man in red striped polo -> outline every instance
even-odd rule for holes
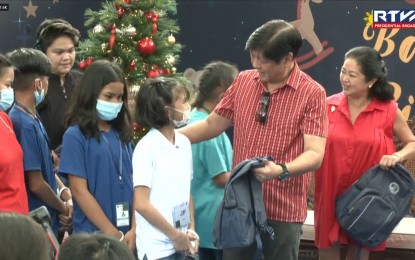
[[[264,201],[267,212],[268,225],[274,228],[276,239],[272,240],[267,236],[262,236],[263,254],[266,260],[298,260],[301,228],[306,217],[307,201],[307,191],[311,177],[310,173],[319,167],[323,159],[327,133],[327,114],[325,102],[326,96],[325,89],[300,69],[294,60],[302,44],[302,37],[298,30],[283,20],[271,20],[252,32],[246,44],[246,48],[250,53],[251,62],[254,69],[241,72],[227,91],[224,97],[207,119],[179,130],[195,143],[218,135],[233,124],[234,128],[234,166],[244,160],[259,156],[272,156],[276,162],[267,161],[265,167],[256,169],[255,176],[263,183]],[[249,247],[224,251],[224,259],[252,259],[256,249],[255,243]]]

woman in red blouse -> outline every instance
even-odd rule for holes
[[[377,51],[369,47],[356,47],[347,52],[340,74],[340,80],[343,91],[327,98],[327,105],[329,121],[329,132],[325,150],[325,156],[320,169],[316,171],[315,210],[315,242],[319,250],[320,260],[333,260],[340,259],[340,245],[348,245],[348,259],[356,259],[358,250],[357,242],[351,241],[340,227],[335,212],[335,205],[336,197],[343,193],[371,167],[378,164],[384,167],[392,167],[405,160],[415,158],[415,138],[408,126],[405,118],[394,100],[393,88],[387,81],[387,69],[383,60]],[[399,137],[405,147],[400,151],[395,153],[394,134]],[[369,248],[362,248],[360,259],[365,260],[369,258]],[[377,248],[371,250],[384,250],[385,242]]]

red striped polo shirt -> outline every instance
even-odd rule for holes
[[[224,97],[214,110],[217,114],[234,122],[234,156],[233,167],[244,160],[258,156],[273,156],[276,162],[287,163],[299,156],[304,151],[304,134],[327,137],[327,114],[325,102],[326,96],[324,88],[299,69],[296,63],[294,68],[287,80],[285,86],[272,92],[270,97],[267,120],[263,125],[255,120],[256,111],[261,107],[259,101],[263,92],[267,90],[265,84],[260,81],[259,76],[256,70],[249,70],[241,72],[227,91]],[[306,217],[307,201],[307,192],[311,178],[311,174],[305,174],[291,178],[286,181],[273,180],[263,183],[264,202],[267,210],[267,219],[291,222],[304,222]]]

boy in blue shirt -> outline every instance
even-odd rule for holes
[[[29,206],[29,210],[33,210],[44,205],[48,209],[52,221],[51,226],[56,236],[59,222],[58,214],[60,214],[62,222],[66,225],[71,225],[72,211],[70,204],[62,201],[56,194],[57,188],[61,188],[62,184],[56,179],[53,169],[53,162],[48,137],[35,108],[37,104],[42,101],[48,89],[48,76],[51,72],[51,64],[46,55],[39,51],[32,49],[22,48],[9,53],[8,56],[15,68],[15,80],[13,86],[15,97],[15,102],[10,111],[9,115],[13,123],[16,136],[22,148],[24,156],[24,163],[25,179],[28,196]]]

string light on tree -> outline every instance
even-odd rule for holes
[[[96,25],[93,29],[93,32],[97,34],[103,33],[105,32],[105,28],[101,25],[100,24]]]
[[[103,52],[107,50],[108,48],[108,43],[102,43],[101,46]]]
[[[124,32],[127,36],[131,37],[134,37],[137,33],[136,28],[134,27],[130,24],[125,30],[124,28]]]
[[[167,55],[166,56],[166,62],[168,65],[173,66],[175,63],[175,59],[173,55],[169,54]]]

